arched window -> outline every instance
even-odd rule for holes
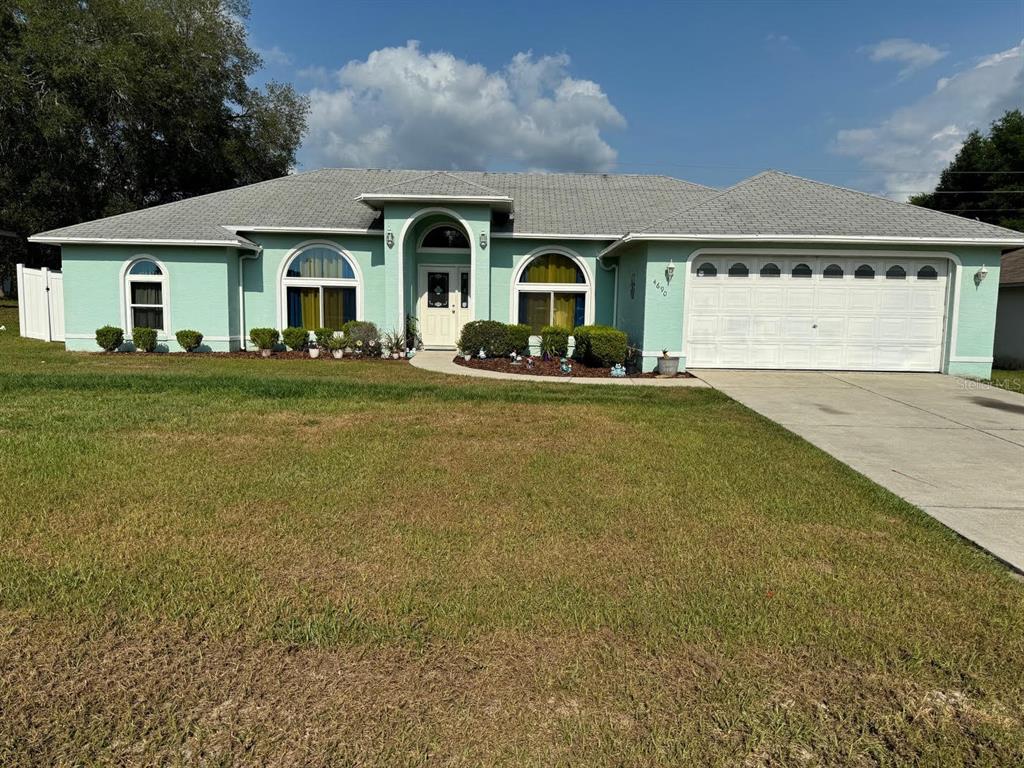
[[[920,268],[917,274],[917,279],[922,280],[936,280],[938,276],[936,269],[928,264]]]
[[[357,319],[357,289],[359,285],[354,265],[338,248],[324,244],[317,244],[302,248],[292,256],[286,267],[282,282],[285,312],[285,324],[289,327],[298,327],[311,330],[321,327],[337,330],[346,322]]]
[[[592,287],[580,262],[567,254],[552,252],[538,255],[529,260],[522,268],[514,287],[518,323],[529,325],[533,333],[537,334],[547,324],[571,329],[587,323],[592,303]]]
[[[448,224],[438,224],[425,231],[419,242],[417,250],[425,252],[439,251],[450,252],[469,252],[470,248],[469,241],[465,233],[461,228]]]
[[[749,269],[743,262],[738,262],[731,265],[728,270],[728,277],[745,277],[749,276]]]
[[[805,263],[800,263],[793,267],[790,275],[794,278],[811,278],[813,273],[811,267]]]
[[[135,328],[149,328],[167,333],[167,277],[162,267],[150,258],[140,258],[130,265],[125,274],[125,286],[124,291],[127,304],[127,328],[129,332]]]
[[[705,262],[699,266],[696,273],[698,277],[713,277],[717,276],[717,269],[715,265],[709,262]]]
[[[844,272],[841,266],[837,264],[829,264],[823,272],[823,278],[836,279],[843,278]]]
[[[781,271],[778,265],[774,263],[768,263],[763,265],[759,273],[761,277],[780,277]]]
[[[902,280],[906,279],[906,271],[901,265],[892,265],[886,272],[886,279]]]
[[[869,264],[862,264],[856,268],[854,275],[855,279],[874,279],[875,275],[875,270]]]

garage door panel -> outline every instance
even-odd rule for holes
[[[740,261],[753,265],[753,258],[731,257],[718,259],[719,271],[716,277],[692,275],[687,296],[687,361],[690,366],[827,369],[935,371],[940,368],[948,271],[946,263],[911,258],[888,262],[851,258],[763,257],[756,264],[768,261],[781,265],[781,278],[762,278],[752,265],[750,278],[727,277],[725,265]],[[814,270],[812,278],[791,278],[790,271],[797,262],[810,264]],[[906,271],[906,280],[886,278],[886,268],[898,262]],[[822,269],[833,262],[844,270],[843,278],[823,278]],[[938,273],[935,280],[918,279],[918,270],[927,263]],[[875,277],[853,277],[860,264],[869,264],[875,271]]]

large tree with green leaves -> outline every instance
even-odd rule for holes
[[[272,82],[259,90],[246,81],[263,63],[248,45],[244,20],[248,14],[247,0],[0,0],[0,228],[16,235],[0,237],[0,262],[8,262],[26,249],[24,237],[33,232],[271,178],[288,173],[305,128],[308,102],[290,86]]]
[[[910,203],[1024,231],[1024,114],[1019,110],[1011,110],[993,123],[987,136],[975,130],[967,138],[952,163],[943,171],[935,191],[914,196],[910,199]]]

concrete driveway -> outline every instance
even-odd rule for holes
[[[784,426],[926,512],[1024,573],[1024,396],[963,379],[937,374],[788,372],[697,370],[691,372],[745,405]]]

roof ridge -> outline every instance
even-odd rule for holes
[[[502,195],[499,191],[465,178],[457,177],[453,172],[445,171],[439,171],[438,173],[449,177],[461,183],[468,184],[495,195]]]
[[[443,171],[428,171],[419,176],[415,176],[411,178],[393,182],[385,185],[378,188],[378,191],[383,191],[395,186],[407,184],[443,174]],[[356,170],[354,169],[337,169],[340,170]],[[403,169],[393,169],[400,172]]]
[[[638,234],[646,232],[662,222],[710,203],[723,197],[729,194],[738,188],[763,176],[772,172],[771,170],[766,170],[742,180],[724,190],[716,190],[717,194],[688,206],[678,209],[667,215],[649,223],[642,228],[636,231]]]
[[[835,184],[824,182],[775,169],[763,173],[772,173],[819,186],[826,187],[859,195],[869,198],[907,207],[919,212],[924,211],[948,217],[962,221],[966,220],[1015,235],[1022,234],[1015,230],[962,216],[917,205],[904,201],[894,200],[890,198]]]

